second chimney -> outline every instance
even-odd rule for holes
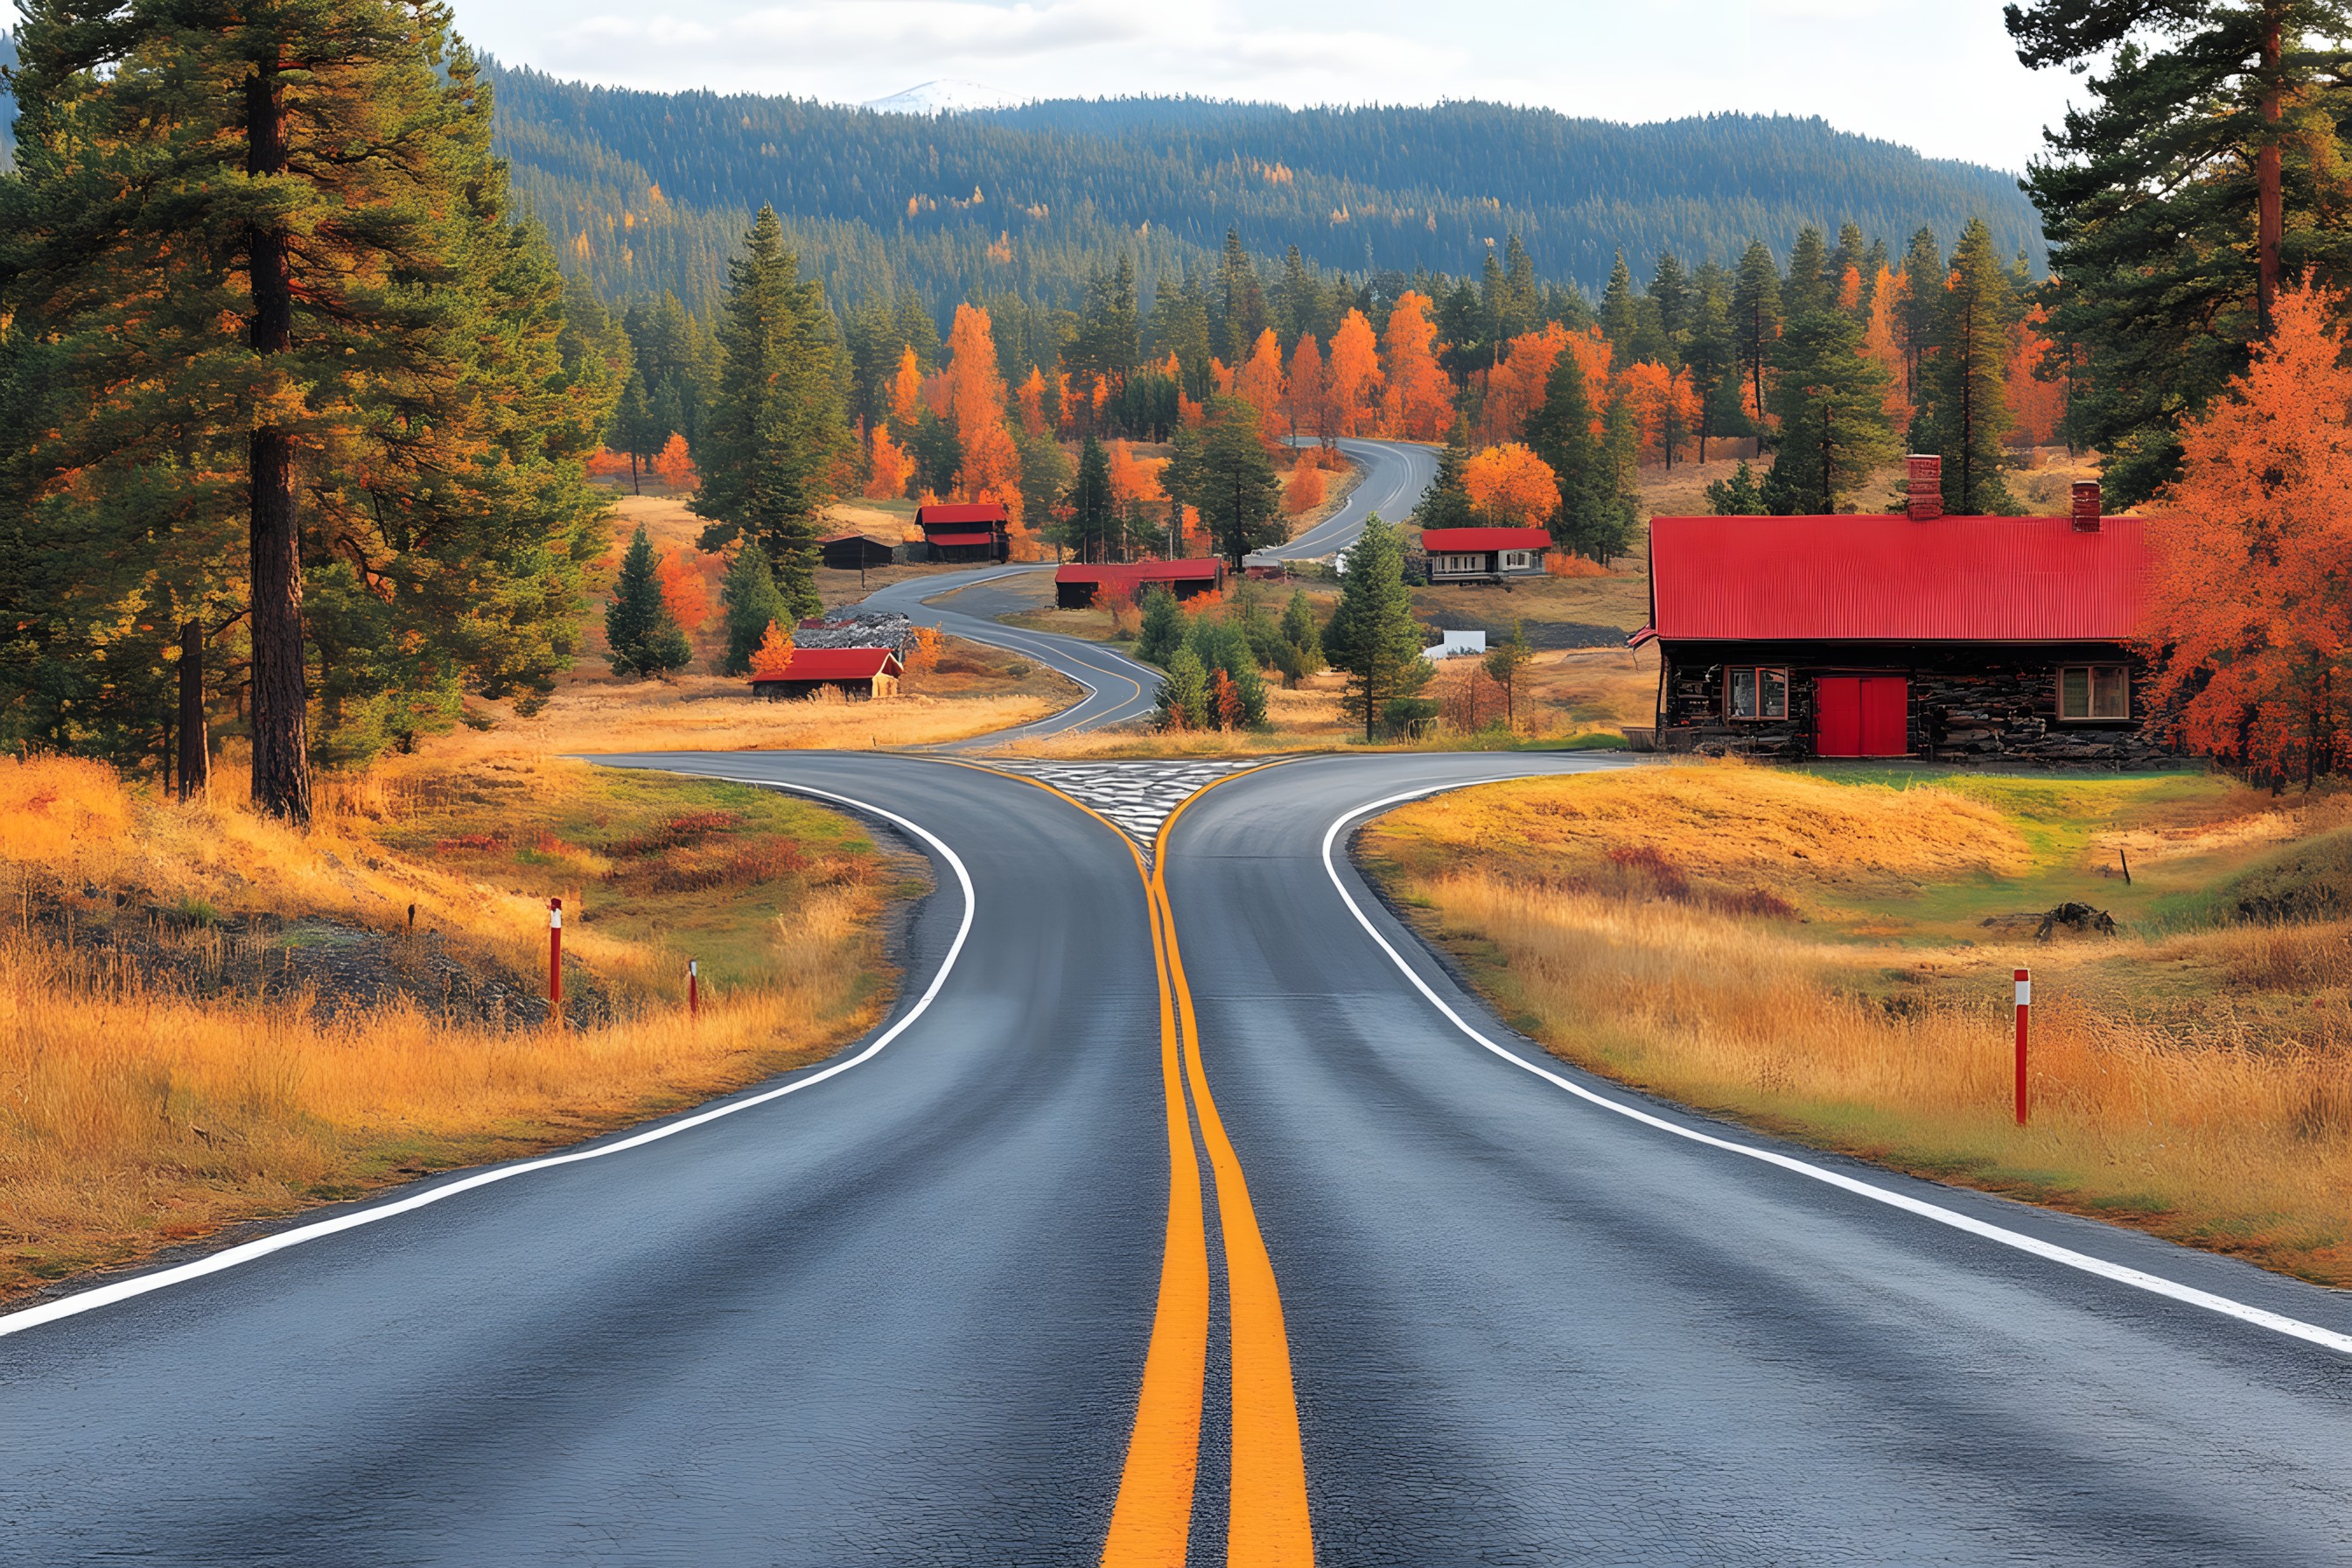
[[[1940,456],[1914,454],[1907,457],[1907,516],[1912,521],[1930,521],[1944,515],[1940,477]]]
[[[2074,482],[2072,487],[2072,522],[2074,531],[2099,532],[2102,527],[2102,485],[2096,480]]]

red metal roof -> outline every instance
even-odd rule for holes
[[[1548,551],[1553,543],[1547,529],[1537,527],[1475,527],[1423,531],[1422,548],[1430,552],[1475,552],[1529,550]]]
[[[2148,552],[2141,518],[2107,516],[2097,531],[2078,531],[2068,518],[1947,516],[1922,521],[1885,515],[1661,517],[1651,523],[1653,628],[1661,638],[1704,640],[1822,639],[1870,641],[2123,641],[2136,634],[2144,600]]]
[[[997,503],[972,504],[931,504],[919,507],[915,517],[918,523],[928,531],[933,527],[980,524],[1004,526],[1009,521],[1005,507]]]
[[[948,546],[976,545],[990,545],[994,543],[996,536],[992,531],[981,531],[929,532],[927,536],[929,544]]]
[[[1059,583],[1107,584],[1161,583],[1181,581],[1216,581],[1223,574],[1224,563],[1213,557],[1172,561],[1150,561],[1129,563],[1071,564],[1059,567],[1055,580]]]
[[[899,661],[892,651],[886,647],[796,648],[784,669],[763,674],[756,670],[751,679],[756,683],[764,680],[799,681],[863,679],[884,674],[897,676],[902,672]]]

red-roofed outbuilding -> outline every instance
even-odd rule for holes
[[[1092,604],[1098,592],[1123,592],[1139,600],[1150,586],[1160,586],[1180,600],[1223,589],[1226,567],[1223,559],[1200,558],[1174,561],[1150,561],[1129,563],[1072,564],[1058,568],[1055,577],[1057,608],[1083,608]]]
[[[1912,515],[1660,517],[1651,522],[1652,620],[1631,641],[1661,645],[1656,742],[1661,750],[1780,757],[1901,757],[2148,763],[2162,754],[2141,691],[2142,662],[2132,646],[2145,605],[2149,554],[2145,519],[2101,516],[2095,485],[2081,485],[2069,517],[1944,516],[1932,501],[1915,504]]]
[[[1499,582],[1512,577],[1540,576],[1546,573],[1546,555],[1553,544],[1548,530],[1540,527],[1474,527],[1424,530],[1421,535],[1432,584],[1475,582]]]
[[[886,647],[854,647],[850,648],[797,648],[782,670],[755,671],[750,681],[753,696],[772,700],[809,696],[831,687],[854,699],[895,697],[903,668],[894,651]]]
[[[1009,560],[1009,518],[1004,507],[996,503],[931,503],[918,508],[916,521],[923,531],[932,561],[983,563]]]

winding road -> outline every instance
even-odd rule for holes
[[[695,1110],[554,1155],[419,1183],[192,1260],[106,1280],[0,1318],[0,1541],[10,1563],[728,1564],[2323,1563],[2352,1562],[2352,1299],[2132,1232],[1901,1177],[1727,1127],[1567,1068],[1495,1019],[1372,896],[1346,855],[1354,826],[1399,800],[1496,778],[1630,765],[1595,755],[1363,754],[1277,763],[969,763],[936,753],[646,753],[603,762],[772,785],[849,809],[929,863],[935,886],[902,938],[900,1000],[888,1021],[829,1061]],[[1103,650],[982,622],[990,639],[1075,662]],[[1097,693],[1088,723],[1131,704]]]

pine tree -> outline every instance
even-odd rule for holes
[[[814,615],[821,608],[814,580],[817,521],[830,497],[830,474],[847,440],[840,401],[839,366],[820,286],[799,279],[797,259],[782,244],[782,226],[772,208],[762,206],[732,262],[719,336],[724,358],[708,437],[696,453],[703,479],[691,509],[711,521],[699,539],[704,551],[719,551],[741,537],[767,554],[778,588],[794,616]]]
[[[641,466],[649,464],[664,445],[670,431],[658,427],[643,376],[633,370],[615,407],[609,438],[612,444],[629,458],[633,493],[641,493]]]
[[[1506,699],[1506,723],[1516,728],[1516,692],[1522,680],[1526,668],[1533,659],[1533,651],[1525,638],[1523,621],[1515,617],[1510,636],[1489,651],[1484,662],[1486,673],[1503,689]]]
[[[1790,320],[1781,341],[1773,397],[1780,430],[1774,465],[1763,485],[1764,510],[1780,514],[1835,512],[1865,482],[1872,472],[1895,456],[1895,439],[1885,413],[1886,377],[1876,363],[1861,353],[1861,330],[1849,314],[1826,307]]]
[[[777,588],[764,552],[747,544],[736,549],[719,593],[727,637],[726,649],[719,661],[719,674],[742,675],[751,668],[751,658],[768,626],[778,621],[789,625],[796,618]]]
[[[1348,673],[1348,703],[1362,714],[1367,742],[1373,738],[1375,726],[1389,701],[1412,695],[1428,678],[1430,665],[1422,656],[1423,637],[1411,612],[1410,595],[1402,580],[1402,544],[1395,531],[1374,515],[1347,554],[1339,605],[1322,637],[1325,652],[1333,666]]]
[[[1243,571],[1249,553],[1286,541],[1289,527],[1280,507],[1280,486],[1261,432],[1257,409],[1240,398],[1219,395],[1209,401],[1204,425],[1178,432],[1176,450],[1163,475],[1163,485],[1171,500],[1195,508],[1216,549],[1237,573]]]
[[[1137,658],[1170,668],[1171,657],[1184,645],[1186,635],[1185,614],[1164,587],[1154,584],[1146,590],[1136,651]]]
[[[1286,687],[1296,687],[1302,679],[1322,669],[1325,660],[1320,634],[1312,607],[1303,590],[1294,590],[1277,626],[1282,644],[1276,654],[1276,666],[1284,675]]]
[[[1630,537],[1635,509],[1631,497],[1619,489],[1617,468],[1592,428],[1595,419],[1575,355],[1563,353],[1554,365],[1543,405],[1527,418],[1525,443],[1550,469],[1559,489],[1560,504],[1549,524],[1554,540],[1561,548],[1601,563],[1622,552]]]
[[[1792,245],[1786,277],[1780,288],[1780,301],[1785,319],[1790,321],[1813,312],[1835,307],[1834,284],[1828,275],[1829,255],[1824,237],[1818,226],[1803,226]]]
[[[1683,353],[1700,412],[1696,432],[1700,463],[1706,462],[1706,441],[1745,434],[1751,426],[1740,406],[1740,364],[1730,310],[1732,278],[1726,270],[1710,262],[1700,268],[1694,280],[1696,301]]]
[[[1925,365],[1925,396],[1916,423],[1915,449],[1941,456],[1945,510],[1959,516],[2015,510],[2002,475],[2007,466],[2006,437],[2012,422],[2006,395],[2006,375],[2017,309],[2009,277],[1994,250],[1988,226],[1979,218],[1969,222],[1952,258],[1952,284],[1938,301],[1932,354]]]
[[[659,562],[644,526],[640,523],[623,559],[614,591],[604,617],[609,663],[615,675],[658,676],[684,667],[692,656],[685,636],[663,599],[659,579]]]
[[[1214,727],[1206,673],[1199,658],[1190,647],[1179,644],[1167,659],[1168,673],[1157,695],[1159,723],[1162,730],[1207,729]]]
[[[1602,332],[1613,348],[1612,365],[1619,368],[1633,363],[1641,323],[1629,268],[1621,249],[1617,252],[1602,297],[1599,318]]]
[[[1729,479],[1710,482],[1705,491],[1712,515],[1761,515],[1767,512],[1763,493],[1749,463],[1742,459]]]
[[[1412,520],[1422,531],[1475,526],[1478,521],[1464,479],[1471,457],[1466,422],[1457,421],[1439,458],[1435,477],[1418,502]]]
[[[1765,375],[1783,317],[1778,271],[1768,248],[1759,240],[1751,243],[1741,259],[1730,304],[1735,356],[1750,383],[1751,404],[1759,420],[1766,405]]]
[[[1114,528],[1115,498],[1111,486],[1108,454],[1097,437],[1089,435],[1083,444],[1076,473],[1063,500],[1066,519],[1056,531],[1055,541],[1071,551],[1074,560],[1098,563],[1110,558],[1107,546]]]
[[[1692,331],[1693,291],[1691,282],[1676,255],[1670,249],[1659,252],[1647,294],[1655,310],[1659,330],[1671,357],[1667,363],[1680,364],[1682,350]]]
[[[1914,234],[1906,254],[1903,272],[1904,287],[1895,321],[1906,368],[1905,390],[1906,400],[1916,405],[1924,396],[1919,369],[1931,345],[1939,307],[1946,287],[1947,270],[1937,237],[1931,229],[1923,226]]]

